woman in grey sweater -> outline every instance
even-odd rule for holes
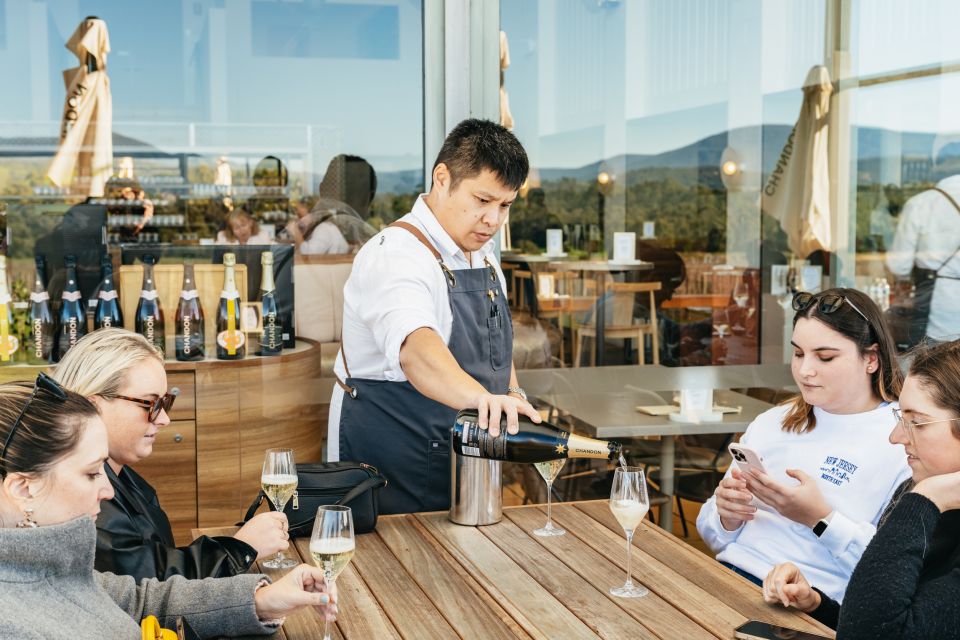
[[[177,616],[183,616],[200,636],[268,634],[279,628],[284,616],[302,606],[313,605],[331,620],[335,612],[335,592],[324,583],[322,571],[302,564],[272,585],[265,576],[252,574],[217,579],[189,580],[176,576],[168,580],[144,579],[139,584],[131,577],[97,572],[93,570],[96,531],[94,522],[101,500],[109,499],[114,491],[102,472],[107,455],[106,431],[94,405],[83,397],[65,390],[42,373],[35,384],[15,383],[0,385],[0,606],[0,638],[21,639],[78,637],[83,638],[140,639],[139,621],[147,615],[156,615],[164,627],[173,628]]]

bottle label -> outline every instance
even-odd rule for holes
[[[82,296],[80,291],[63,291],[62,296],[62,300],[71,302],[80,300]]]
[[[49,292],[43,291],[41,292],[32,292],[30,295],[30,300],[35,303],[38,303],[50,300]]]
[[[155,289],[153,290],[141,290],[140,298],[148,301],[152,301],[158,299],[160,293]]]
[[[193,289],[194,290],[182,290],[180,297],[183,300],[189,301],[195,299],[199,298],[199,294],[197,290]]]
[[[239,300],[240,296],[239,291],[235,290],[231,291],[222,290],[220,294],[220,299],[233,300]]]
[[[217,334],[217,342],[222,348],[226,349],[229,355],[235,355],[238,349],[244,346],[246,339],[245,334],[241,331],[228,329]]]
[[[105,301],[109,301],[118,299],[118,294],[116,290],[111,290],[107,291],[101,290],[99,293],[99,299]]]
[[[488,429],[481,429],[478,423],[471,420],[464,420],[462,433],[459,448],[461,455],[498,460],[505,460],[507,455],[506,429],[502,430],[500,435],[495,438],[491,437]]]
[[[45,359],[47,354],[44,343],[44,330],[42,318],[35,318],[32,323],[33,327],[32,335],[33,341],[34,358],[38,360]]]
[[[568,457],[575,458],[598,458],[605,459],[610,457],[611,451],[608,442],[571,434],[568,440],[568,444],[569,450]]]

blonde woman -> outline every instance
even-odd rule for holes
[[[180,548],[175,545],[168,518],[159,504],[155,489],[130,467],[151,455],[158,431],[170,422],[168,414],[176,396],[168,391],[162,355],[142,336],[122,329],[100,329],[84,337],[64,357],[56,368],[55,379],[64,387],[88,398],[98,407],[107,431],[110,455],[103,468],[115,493],[114,497],[104,501],[98,519],[96,570],[134,576],[138,579],[156,577],[163,579],[178,574],[190,578],[223,577],[246,572],[255,559],[270,556],[288,547],[287,520],[282,513],[263,513],[252,519],[232,537],[200,537],[189,545]]]

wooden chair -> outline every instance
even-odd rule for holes
[[[505,281],[507,285],[508,299],[510,305],[515,308],[517,307],[517,293],[513,274],[517,267],[516,263],[506,262],[501,262],[501,271],[503,272]]]
[[[652,342],[653,364],[659,364],[659,341],[654,292],[661,290],[661,282],[625,283],[607,282],[604,287],[606,298],[605,302],[608,321],[604,328],[605,338],[622,339],[637,339],[639,364],[645,364],[645,335],[650,334]],[[597,330],[596,323],[596,314],[592,322],[579,328],[576,332],[575,366],[580,367],[584,338],[596,339]],[[640,293],[648,293],[649,321],[639,324],[633,324],[633,312],[635,296]],[[590,361],[591,367],[595,362],[595,350],[590,350]]]
[[[565,321],[570,314],[573,289],[573,284],[577,274],[570,272],[546,272],[542,271],[535,274],[533,283],[537,299],[537,318],[545,320],[557,319],[557,325],[560,332],[559,358],[561,362],[565,362],[565,340],[564,333]]]
[[[530,282],[532,288],[532,272],[528,270],[516,269],[513,272],[513,278],[515,297],[515,309],[521,310],[529,307],[527,296],[528,288],[526,283]]]

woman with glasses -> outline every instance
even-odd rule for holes
[[[733,463],[712,497],[701,510],[696,524],[703,539],[717,554],[717,559],[759,585],[775,564],[787,560],[799,566],[815,585],[836,601],[842,600],[850,575],[874,533],[884,506],[909,473],[903,451],[886,440],[895,423],[891,410],[903,384],[890,334],[876,305],[866,295],[851,289],[831,289],[820,294],[798,293],[794,299],[792,374],[801,394],[757,417],[739,441],[762,455],[765,472],[741,473]]]
[[[176,389],[168,390],[162,355],[143,336],[121,329],[101,329],[86,336],[70,349],[57,366],[54,377],[62,386],[88,398],[97,406],[106,425],[110,455],[103,469],[116,495],[104,502],[97,520],[98,535],[96,565],[97,570],[131,575],[138,579],[150,577],[164,578],[178,574],[189,578],[222,577],[247,572],[255,559],[269,557],[289,547],[285,514],[273,512],[256,515],[232,537],[199,537],[189,545],[181,547],[175,545],[169,520],[160,505],[154,488],[130,467],[151,455],[158,431],[170,423],[168,413],[178,393]]]
[[[100,509],[115,493],[104,473],[104,462],[109,460],[107,430],[94,404],[82,396],[63,389],[42,373],[35,384],[11,383],[0,385],[0,638],[102,638],[135,640],[141,638],[139,621],[147,615],[157,615],[164,627],[171,628],[179,615],[202,637],[274,633],[284,616],[302,606],[315,605],[325,617],[335,612],[335,587],[328,588],[319,569],[302,564],[272,585],[265,575],[247,574],[222,579],[190,580],[177,576],[162,582],[155,579],[143,580],[94,571],[96,519]]]
[[[899,409],[895,410],[896,425],[889,436],[890,442],[904,447],[913,476],[900,486],[895,497],[885,511],[878,530],[853,573],[842,605],[812,585],[799,567],[787,562],[774,568],[764,581],[764,597],[767,602],[797,607],[838,630],[838,638],[849,639],[960,638],[960,386],[960,340],[923,347],[916,352],[901,393]]]

